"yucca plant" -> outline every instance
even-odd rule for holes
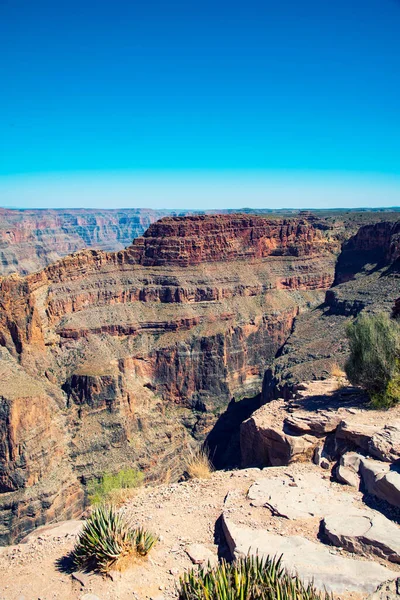
[[[326,592],[318,592],[312,583],[304,584],[298,577],[290,575],[283,567],[281,563],[281,558],[261,558],[257,556],[248,556],[231,563],[223,561],[217,566],[190,570],[180,579],[179,596],[180,600],[332,600],[332,596]]]
[[[132,529],[124,517],[112,506],[100,505],[93,512],[86,522],[79,536],[73,552],[74,563],[78,568],[106,572],[112,568],[117,569],[125,561],[136,554],[142,556],[147,555],[158,539],[155,535],[141,528],[137,529]]]

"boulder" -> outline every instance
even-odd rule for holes
[[[336,431],[336,438],[347,443],[351,448],[359,448],[367,452],[369,451],[369,444],[374,434],[378,431],[378,427],[374,426],[350,422],[343,420],[339,425]]]
[[[337,594],[353,592],[365,595],[375,591],[378,585],[391,578],[396,577],[396,573],[380,565],[370,561],[351,559],[333,554],[328,548],[298,536],[284,536],[272,534],[265,530],[236,525],[230,518],[223,514],[222,525],[228,545],[232,554],[237,557],[252,554],[257,554],[262,557],[271,556],[282,556],[282,565],[291,572],[296,573],[306,582],[313,581],[316,588]]]
[[[375,433],[370,440],[368,444],[368,450],[370,455],[382,461],[389,462],[394,462],[400,459],[400,423],[397,422],[391,425],[387,425],[381,430]]]
[[[335,430],[341,421],[342,419],[341,415],[334,411],[320,411],[322,412],[311,413],[304,413],[292,415],[286,418],[284,422],[286,427],[302,433],[309,433],[316,436],[322,436]]]
[[[340,461],[336,469],[335,475],[337,480],[342,484],[349,485],[358,489],[360,484],[360,478],[358,474],[360,466],[361,460],[363,457],[357,453],[353,452],[348,452],[340,457]]]
[[[336,546],[342,547],[352,552],[362,554],[368,554],[373,553],[383,558],[396,563],[400,563],[400,528],[395,524],[382,515],[374,511],[358,509],[347,513],[342,512],[337,514],[332,514],[324,518],[322,524],[323,530],[328,539]]]
[[[357,473],[352,469],[343,465],[339,464],[336,469],[336,477],[337,481],[345,485],[349,485],[358,489],[360,484],[360,479]]]
[[[274,423],[274,416],[271,412],[271,407],[267,405],[257,410],[251,417],[242,423],[240,431],[240,441],[242,466],[284,466],[294,462],[303,462],[311,460],[318,442],[318,438],[308,435],[297,436],[286,434],[280,425]]]
[[[389,464],[370,459],[362,458],[360,466],[360,472],[365,489],[369,493],[374,495],[386,501],[393,506],[400,507],[400,474],[398,470],[392,469]]]
[[[195,564],[201,565],[204,564],[209,564],[213,565],[217,563],[218,559],[216,555],[211,552],[208,548],[201,544],[193,543],[186,547],[185,551],[194,565]]]

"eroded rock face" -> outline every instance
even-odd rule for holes
[[[14,275],[0,279],[0,343],[13,365],[32,380],[39,391],[26,391],[25,401],[33,412],[38,399],[44,404],[43,414],[51,413],[53,401],[65,422],[62,429],[68,440],[59,437],[60,451],[64,452],[72,471],[71,482],[118,468],[136,466],[152,477],[161,477],[172,468],[173,476],[182,470],[182,450],[188,438],[203,439],[230,400],[259,393],[265,367],[288,337],[299,312],[320,302],[327,287],[332,283],[338,244],[334,235],[317,221],[224,215],[210,217],[168,218],[154,224],[127,249],[114,253],[86,250],[66,258],[26,277]],[[35,460],[25,466],[18,459],[11,421],[5,417],[2,436],[5,441],[1,466],[4,484],[16,495],[20,489],[31,489],[36,476],[39,483],[45,480],[45,473],[35,474],[38,467]],[[46,429],[42,430],[38,410],[36,427],[42,444],[49,444],[54,435]]]
[[[334,285],[326,291],[325,302],[315,309],[301,314],[296,321],[295,328],[282,351],[272,367],[266,370],[263,388],[263,401],[280,397],[291,398],[296,396],[300,382],[329,378],[333,364],[343,367],[348,353],[348,346],[345,331],[345,327],[349,318],[355,317],[363,311],[382,312],[396,316],[399,305],[398,299],[400,283],[399,240],[400,221],[388,221],[364,226],[344,244],[336,265]]]
[[[310,461],[318,444],[318,438],[311,435],[292,435],[286,432],[284,427],[279,425],[279,412],[282,408],[280,402],[274,402],[262,407],[253,413],[251,417],[242,423],[240,431],[240,442],[242,466],[246,467],[257,466],[283,466],[295,462],[303,462]]]

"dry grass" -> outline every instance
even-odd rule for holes
[[[210,478],[213,470],[213,466],[209,456],[209,451],[205,448],[201,448],[195,451],[191,450],[186,463],[186,470],[188,474],[190,479],[206,479]]]
[[[172,469],[170,468],[168,468],[165,473],[163,480],[163,484],[165,485],[169,485],[171,483],[172,477]]]
[[[123,488],[119,489],[115,489],[110,491],[107,495],[107,501],[112,505],[116,507],[120,507],[127,502],[137,495],[138,490],[134,488]]]
[[[346,374],[337,363],[334,363],[331,368],[331,373],[332,377],[341,378],[345,378],[346,376]]]

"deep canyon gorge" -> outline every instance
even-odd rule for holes
[[[84,483],[95,475],[132,465],[144,471],[148,478],[161,479],[168,470],[174,479],[182,472],[183,448],[205,440],[230,403],[262,394],[260,401],[292,394],[299,381],[325,377],[334,361],[341,361],[346,352],[343,330],[345,321],[365,309],[392,310],[399,295],[400,222],[394,219],[356,227],[307,214],[291,218],[236,214],[167,217],[155,222],[127,248],[112,252],[87,248],[27,275],[11,274],[0,279],[0,544],[12,543],[40,524],[79,515],[84,507]]]

